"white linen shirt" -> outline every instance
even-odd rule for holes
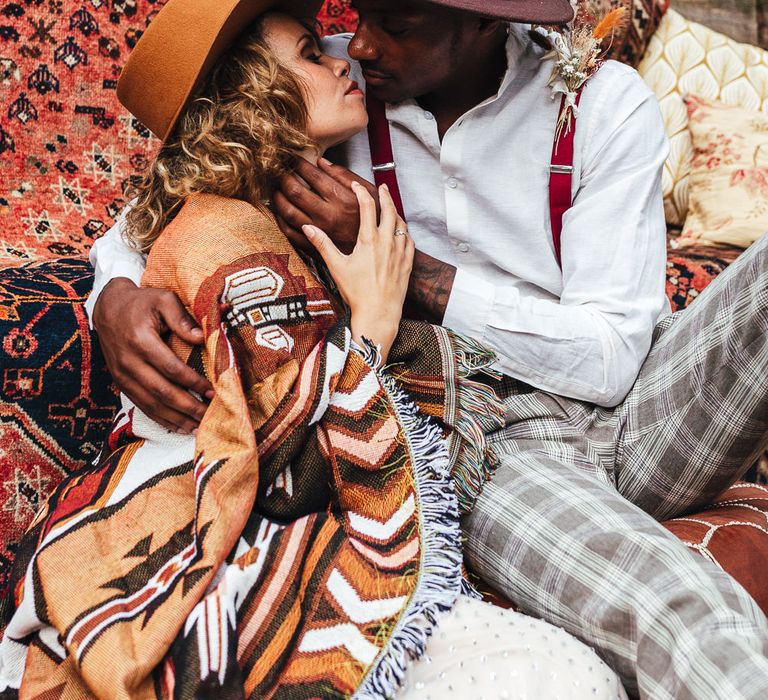
[[[553,98],[548,84],[553,64],[542,60],[543,51],[528,38],[526,26],[512,25],[507,46],[508,68],[498,93],[462,116],[440,140],[435,119],[413,100],[387,106],[398,179],[410,232],[419,250],[458,268],[442,325],[486,343],[497,353],[500,371],[546,391],[606,406],[618,404],[629,391],[648,352],[654,325],[670,310],[665,294],[666,234],[660,175],[669,149],[654,95],[632,68],[609,60],[585,86],[575,127],[573,205],[564,215],[562,237],[562,270],[555,259],[549,212],[549,169],[560,100]],[[144,258],[126,246],[120,235],[123,217],[90,250],[96,276],[88,313],[106,282],[119,275],[139,284]],[[364,131],[328,156],[373,182],[368,136]],[[325,52],[345,57],[350,34],[325,39]],[[352,77],[364,85],[359,66],[352,63]]]

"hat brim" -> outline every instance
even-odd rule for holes
[[[569,0],[425,0],[430,3],[488,17],[514,22],[560,25],[570,23],[574,17],[574,10]]]
[[[299,16],[314,16],[322,3],[318,0],[169,0],[149,25],[130,55],[121,73],[117,88],[117,96],[121,103],[163,142],[171,135],[183,110],[219,58],[231,47],[241,33],[261,15],[270,10],[277,9]]]

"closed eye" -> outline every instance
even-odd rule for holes
[[[300,39],[298,44],[301,56],[305,59],[317,64],[320,64],[324,56],[320,51],[316,39],[310,34],[306,32]]]

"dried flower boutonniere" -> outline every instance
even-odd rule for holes
[[[626,9],[622,6],[610,11],[596,24],[583,20],[583,15],[579,13],[572,24],[564,28],[557,28],[538,26],[533,29],[548,41],[551,49],[542,59],[554,61],[553,72],[549,84],[552,90],[553,98],[561,94],[565,96],[565,107],[561,112],[557,125],[556,138],[569,131],[573,120],[578,117],[577,94],[586,81],[597,71],[602,61],[601,57],[608,48],[603,45],[605,39],[611,40],[616,30],[624,24]]]

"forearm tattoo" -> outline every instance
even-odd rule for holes
[[[410,308],[421,318],[437,325],[442,323],[451,292],[457,268],[416,250],[407,299]]]

